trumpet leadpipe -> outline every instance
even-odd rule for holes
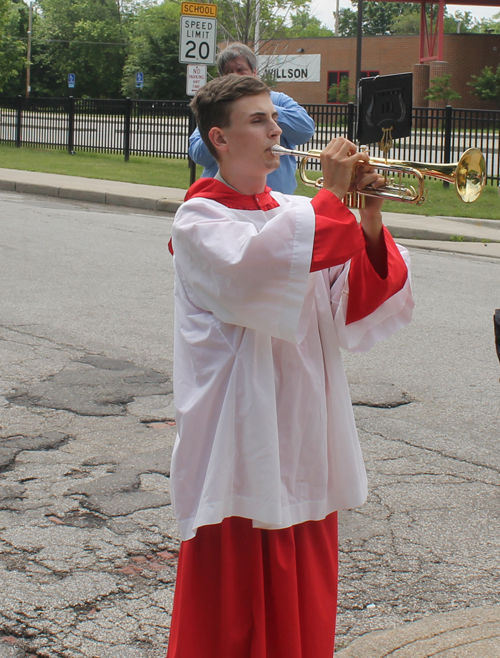
[[[271,152],[275,155],[283,156],[288,155],[296,156],[300,158],[309,158],[314,157],[319,158],[321,154],[321,150],[316,150],[302,151],[295,149],[288,149],[278,144],[276,144],[271,147]]]

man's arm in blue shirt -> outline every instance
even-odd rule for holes
[[[201,138],[201,135],[198,128],[196,128],[189,138],[189,155],[194,162],[204,167],[204,172],[202,173],[202,177],[213,177],[218,170],[218,166],[216,161]]]
[[[305,143],[310,140],[314,133],[315,129],[315,124],[312,118],[308,114],[305,109],[290,97],[283,93],[279,92],[271,91],[271,100],[278,112],[278,123],[283,132],[283,137],[291,144],[297,145]]]

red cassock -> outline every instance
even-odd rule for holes
[[[334,649],[337,590],[337,514],[333,513],[321,521],[310,521],[281,530],[265,530],[253,528],[250,520],[232,517],[219,524],[199,528],[196,537],[181,544],[173,614],[167,658],[332,658]]]

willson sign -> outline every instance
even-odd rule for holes
[[[258,56],[258,68],[260,76],[270,77],[279,82],[320,82],[321,55],[317,54],[315,55],[284,55]]]

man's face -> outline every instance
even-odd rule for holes
[[[256,77],[257,73],[256,71],[251,69],[246,59],[242,54],[227,63],[224,68],[224,75],[232,74],[243,75],[250,75]]]
[[[224,129],[220,129],[224,145],[222,154],[225,166],[229,165],[233,173],[237,171],[238,176],[257,176],[266,175],[280,166],[279,156],[273,155],[270,150],[272,146],[279,143],[280,135],[282,131],[276,122],[277,118],[277,112],[268,94],[264,93],[256,96],[244,96],[233,103],[230,118],[230,125]]]

